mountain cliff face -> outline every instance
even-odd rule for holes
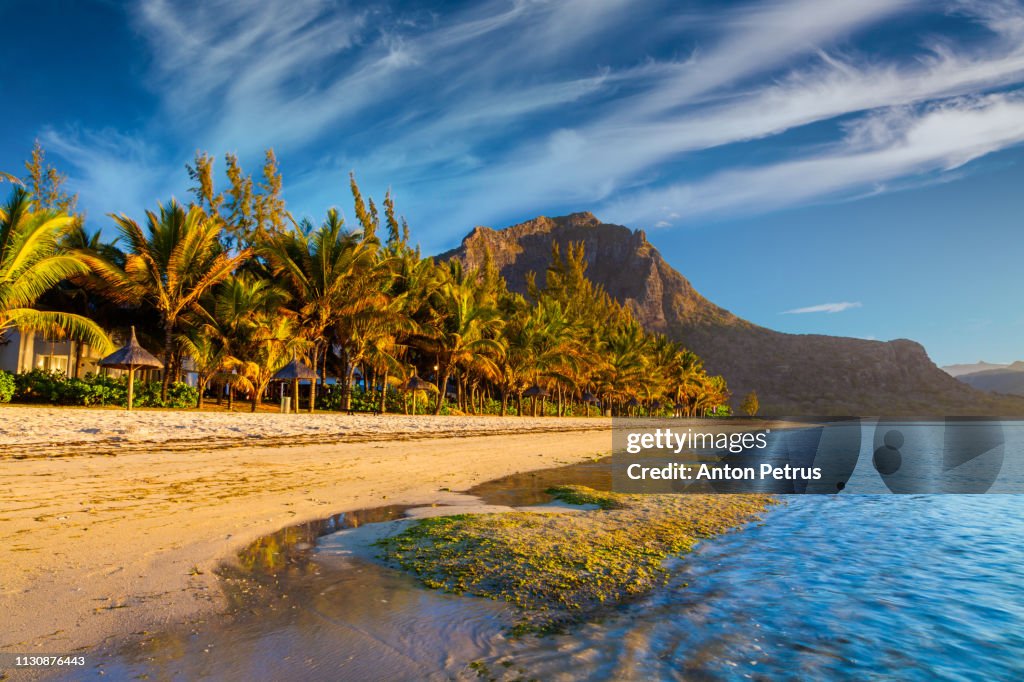
[[[907,340],[883,342],[819,335],[787,335],[748,322],[702,297],[684,277],[667,264],[643,232],[601,222],[589,212],[555,218],[541,217],[501,230],[478,226],[464,239],[460,247],[437,257],[441,260],[456,258],[472,268],[481,265],[487,246],[511,289],[525,293],[527,272],[536,272],[542,284],[554,240],[565,250],[568,243],[584,241],[589,277],[604,287],[612,297],[629,306],[646,329],[667,334],[701,355],[709,372],[725,375],[737,405],[748,391],[757,390],[764,415],[952,415],[1024,413],[1024,401],[981,393],[937,368],[920,344]]]

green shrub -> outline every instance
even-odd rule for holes
[[[134,385],[133,407],[160,407],[183,408],[193,407],[197,404],[198,396],[197,389],[182,382],[174,382],[169,385],[166,402],[161,400],[162,382],[155,381]],[[122,403],[126,402],[124,397]]]
[[[169,385],[167,401],[163,406],[174,408],[188,408],[196,406],[198,399],[198,389],[183,382],[175,382]]]
[[[731,407],[726,404],[717,406],[708,413],[708,416],[713,417],[728,417],[732,416]]]
[[[67,378],[62,372],[35,369],[31,371],[16,375],[14,399],[19,402],[60,404],[62,393],[61,389]]]
[[[127,378],[88,374],[83,378],[67,378],[62,372],[37,369],[13,376],[13,397],[17,402],[80,406],[127,406]],[[167,402],[160,401],[161,382],[136,382],[134,389],[133,407],[163,407],[186,408],[195,406],[198,396],[197,389],[180,382],[173,383],[169,386]],[[3,376],[0,376],[0,402],[4,402],[3,397]]]
[[[0,370],[0,403],[5,403],[10,402],[15,392],[16,388],[14,377],[10,374]]]
[[[328,384],[317,389],[316,407],[320,410],[340,411],[344,402],[344,392],[340,384]],[[352,389],[351,404],[352,410],[362,412],[372,412],[380,408],[380,394],[376,391],[366,392],[361,387],[357,386]],[[386,406],[389,413],[404,413],[402,394],[389,387],[386,400]],[[420,393],[418,403],[422,409],[423,403],[423,393]],[[302,386],[302,396],[308,390],[308,386]]]

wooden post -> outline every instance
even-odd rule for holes
[[[299,379],[295,378],[297,379],[293,379],[292,386],[293,401],[292,412],[297,414],[299,411]]]
[[[128,411],[132,410],[133,398],[134,380],[135,368],[130,365],[128,372],[128,380],[127,403],[127,409]]]

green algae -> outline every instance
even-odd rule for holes
[[[602,610],[639,598],[669,580],[666,559],[688,553],[698,541],[729,531],[757,518],[775,500],[766,495],[626,495],[598,491],[580,486],[565,486],[548,491],[565,503],[598,506],[594,510],[557,513],[514,512],[501,514],[468,514],[422,519],[402,532],[377,542],[384,560],[414,575],[429,588],[505,601],[515,606],[520,616],[511,633],[517,634],[553,632],[599,615]]]

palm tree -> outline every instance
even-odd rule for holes
[[[311,345],[311,366],[316,370],[321,351],[327,347],[327,330],[358,318],[380,304],[379,289],[375,285],[379,271],[375,265],[376,240],[363,238],[360,233],[347,231],[337,209],[328,210],[327,219],[319,229],[308,231],[296,230],[276,236],[265,244],[261,250],[268,260],[274,276],[280,279],[290,292],[299,328]],[[346,381],[350,381],[355,363],[351,358],[346,358]],[[312,413],[315,397],[315,382],[309,408]],[[346,395],[345,410],[350,406]]]
[[[21,187],[15,187],[8,202],[0,208],[0,336],[13,327],[37,331],[56,337],[70,337],[87,343],[102,351],[112,350],[112,344],[106,333],[94,322],[82,316],[64,312],[38,310],[34,307],[41,296],[63,280],[89,273],[89,266],[77,254],[66,251],[60,244],[74,225],[74,219],[54,211],[37,211],[29,193]]]
[[[258,278],[248,272],[230,277],[217,287],[214,295],[212,315],[225,341],[228,357],[225,363],[226,367],[237,371],[237,383],[252,391],[252,411],[256,411],[260,399],[275,372],[287,363],[306,344],[295,335],[297,331],[294,317],[284,305],[287,299],[286,293],[268,279]]]
[[[648,341],[641,326],[634,320],[630,319],[611,334],[605,345],[605,356],[606,364],[602,379],[607,388],[607,392],[614,399],[622,401],[628,396],[633,396],[646,367],[644,354]]]
[[[252,254],[247,248],[233,254],[224,251],[219,240],[223,228],[219,220],[209,217],[198,207],[194,206],[187,210],[174,199],[155,212],[147,211],[147,227],[145,231],[133,220],[124,215],[112,216],[126,245],[126,260],[123,270],[100,256],[87,256],[87,260],[96,272],[110,284],[122,301],[145,301],[159,313],[164,335],[164,373],[161,392],[162,399],[166,400],[176,328],[181,315],[198,304],[200,297],[212,287],[226,278]]]
[[[294,320],[278,312],[269,312],[259,316],[252,329],[252,334],[245,341],[242,358],[234,358],[232,363],[251,391],[251,412],[256,411],[263,394],[276,372],[289,362],[294,356],[299,342],[295,335],[296,329]]]
[[[434,414],[439,414],[448,382],[455,368],[488,353],[497,354],[501,352],[501,345],[496,339],[502,325],[497,308],[489,302],[478,300],[476,289],[471,282],[459,282],[453,278],[443,284],[433,298],[432,320],[426,333],[426,345],[437,359],[439,376],[438,387],[439,391]]]
[[[190,327],[180,340],[184,350],[192,360],[194,368],[197,374],[197,384],[198,394],[196,407],[202,410],[204,402],[204,394],[211,380],[221,376],[227,368],[230,358],[224,337],[209,325]]]
[[[706,375],[700,358],[690,350],[682,349],[677,354],[672,364],[669,368],[669,379],[673,392],[673,399],[680,416],[691,416],[695,407],[696,396]]]

